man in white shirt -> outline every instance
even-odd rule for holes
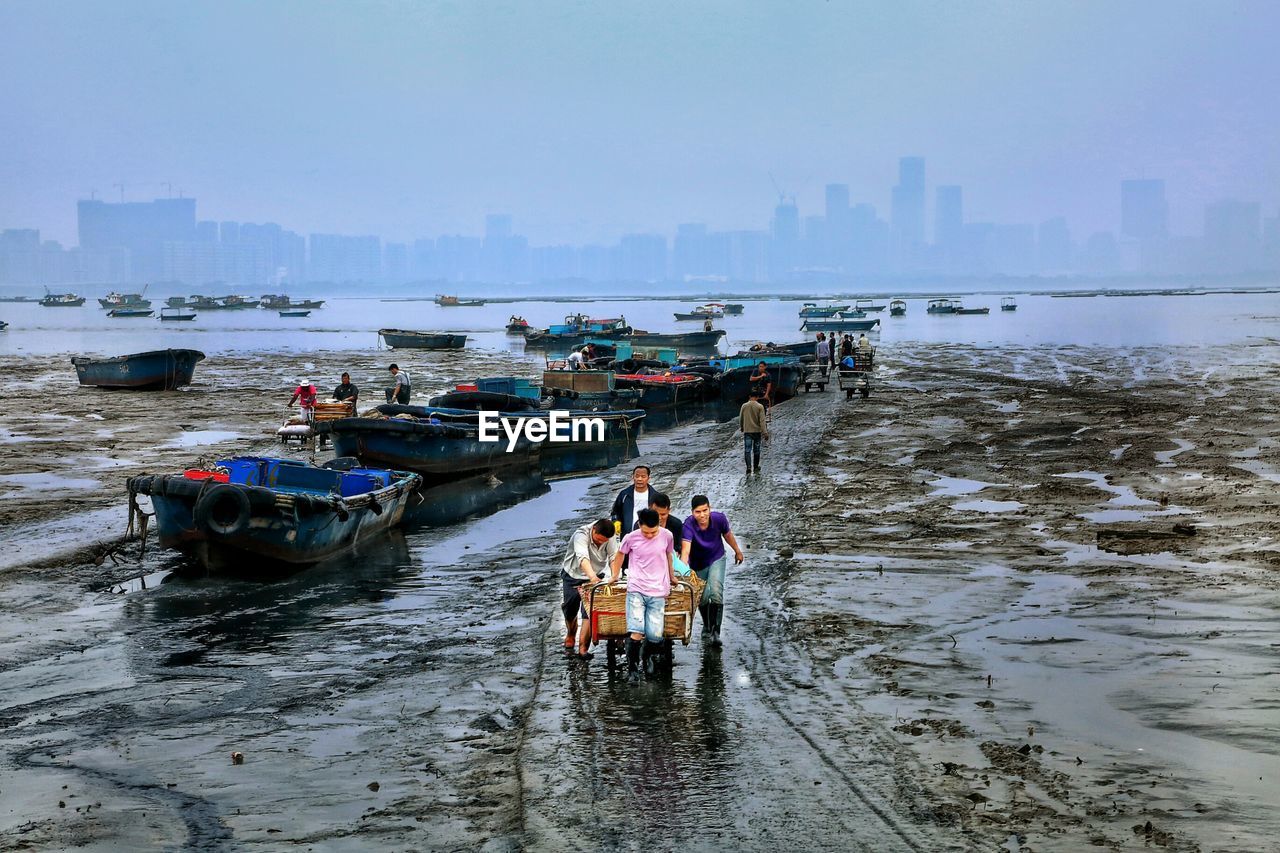
[[[567,629],[563,645],[567,654],[577,651],[579,657],[586,660],[592,657],[588,650],[590,633],[582,603],[582,591],[598,581],[609,569],[611,562],[619,547],[614,535],[614,524],[606,518],[575,529],[562,561],[561,572],[563,602],[561,607]],[[579,631],[580,614],[583,620]]]

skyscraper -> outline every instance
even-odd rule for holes
[[[158,199],[151,202],[109,203],[99,200],[82,200],[78,202],[78,222],[79,244],[82,249],[101,250],[124,248],[130,253],[133,280],[146,282],[160,277],[163,269],[163,244],[170,241],[193,241],[196,237],[195,200],[190,198]]]
[[[935,203],[935,229],[934,242],[937,247],[943,269],[950,272],[957,271],[963,240],[963,221],[962,190],[960,186],[949,185],[937,187]]]
[[[899,270],[909,270],[917,267],[922,258],[925,241],[925,160],[921,157],[904,157],[899,160],[899,182],[892,190],[891,229],[895,261]]]
[[[794,201],[783,198],[775,208],[772,226],[772,250],[770,260],[770,273],[775,278],[787,277],[797,265],[800,239],[800,219],[798,209]]]
[[[1164,180],[1123,180],[1121,184],[1121,236],[1143,241],[1164,240],[1168,238],[1168,207],[1165,197]]]

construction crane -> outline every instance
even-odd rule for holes
[[[782,205],[787,203],[787,196],[784,194],[774,176],[769,172],[768,174],[771,182],[778,196],[778,204]],[[794,195],[790,197],[793,206],[795,202],[795,198]]]

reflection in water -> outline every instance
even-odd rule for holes
[[[546,476],[559,476],[605,469],[639,456],[635,436],[630,439],[584,444],[545,444],[540,453],[540,467]]]
[[[550,489],[539,471],[513,470],[499,475],[479,475],[421,490],[421,501],[411,500],[402,524],[409,530],[424,526],[444,526],[487,515],[505,507],[544,493]]]

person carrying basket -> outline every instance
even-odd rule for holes
[[[676,582],[673,560],[673,535],[661,526],[658,512],[647,507],[638,512],[638,527],[623,538],[617,554],[612,559],[610,584],[618,582],[624,557],[628,558],[629,566],[625,609],[627,630],[626,647],[629,683],[639,683],[642,654],[645,659],[662,647],[664,636],[666,599]]]

